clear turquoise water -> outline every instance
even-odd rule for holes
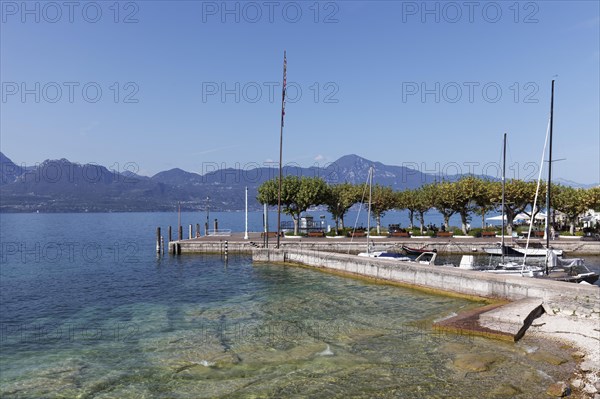
[[[97,214],[37,215],[1,215],[0,296],[0,397],[5,398],[157,398],[244,397],[402,397],[421,398],[444,397],[541,397],[550,383],[567,375],[574,366],[572,360],[558,367],[536,361],[527,354],[540,348],[568,358],[568,352],[530,336],[517,345],[468,336],[439,333],[430,328],[431,321],[479,304],[467,301],[326,274],[311,269],[251,263],[250,257],[189,256],[157,258],[154,252],[155,226],[172,224],[173,214]],[[471,372],[456,366],[456,359],[466,354],[493,354],[495,362],[485,372]]]

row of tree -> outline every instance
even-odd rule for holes
[[[389,186],[372,185],[371,206],[372,214],[376,221],[377,232],[381,233],[381,217],[389,210],[408,210],[411,229],[416,218],[420,224],[421,234],[424,230],[426,212],[435,209],[443,215],[445,228],[450,229],[449,220],[455,213],[461,217],[462,229],[465,234],[472,214],[479,215],[484,226],[486,214],[494,210],[501,212],[502,182],[468,176],[455,181],[446,181],[425,185],[413,190],[395,191]],[[369,187],[347,183],[329,185],[319,177],[302,177],[287,175],[282,180],[282,193],[281,197],[282,211],[292,217],[294,224],[294,233],[298,234],[298,225],[301,214],[311,206],[326,205],[335,222],[336,230],[344,227],[344,216],[353,205],[360,203],[367,205],[369,196]],[[514,179],[505,183],[505,211],[508,233],[511,234],[514,220],[518,214],[524,213],[533,219],[540,209],[545,208],[545,183],[541,183],[535,209],[533,205],[538,183]],[[590,209],[600,209],[600,187],[581,189],[552,184],[551,188],[552,208],[563,213],[570,225],[571,234],[574,233],[578,217]],[[259,188],[257,199],[262,204],[273,206],[278,205],[278,178],[264,182]]]

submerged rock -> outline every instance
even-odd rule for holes
[[[564,358],[542,350],[543,351],[539,351],[529,354],[530,358],[536,361],[546,363],[557,366],[566,363],[568,360]]]
[[[584,353],[580,351],[576,351],[572,353],[571,356],[576,359],[580,359],[584,357],[585,357],[585,353]]]
[[[508,398],[512,398],[521,393],[520,389],[510,384],[504,384],[497,386],[492,392],[493,396],[502,398],[506,397]]]
[[[474,372],[481,372],[488,371],[491,365],[501,359],[500,357],[493,354],[481,354],[470,353],[466,354],[462,354],[457,356],[453,362],[454,366],[463,370]]]
[[[546,392],[549,396],[558,397],[564,397],[570,395],[571,391],[569,385],[563,382],[556,382],[558,383],[554,383],[549,386]]]

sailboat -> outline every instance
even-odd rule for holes
[[[550,206],[548,206],[548,211],[546,215],[546,219],[547,229],[546,234],[547,238],[546,243],[546,248],[534,248],[530,247],[531,228],[533,224],[533,213],[537,201],[538,191],[536,193],[530,221],[530,227],[526,245],[525,247],[514,246],[510,247],[505,245],[505,187],[506,153],[506,133],[504,134],[503,155],[502,194],[502,238],[500,247],[488,248],[483,249],[490,255],[502,255],[502,264],[504,261],[504,256],[522,256],[526,258],[528,256],[546,256],[550,251],[557,256],[563,256],[563,250],[551,249],[549,239],[550,233],[548,229],[549,224]],[[549,131],[547,132],[546,145],[549,137],[549,164],[551,166],[552,148],[553,112],[554,96],[554,79],[552,85],[551,108],[549,124]],[[551,167],[549,166],[549,170],[547,190],[546,196],[547,200],[547,204],[550,204],[550,193]],[[538,179],[538,190],[543,165],[543,155],[540,167],[540,173]],[[546,148],[545,145],[543,153],[545,153]]]
[[[415,262],[423,264],[433,265],[437,256],[437,252],[423,252],[414,260],[410,258],[394,252],[390,252],[386,250],[375,250],[371,249],[370,236],[371,206],[372,202],[372,184],[374,171],[374,167],[372,165],[369,169],[368,181],[369,187],[368,218],[367,219],[367,245],[366,252],[359,253],[358,256],[363,257],[380,258],[398,261]]]
[[[593,283],[598,280],[598,274],[590,271],[585,265],[582,259],[561,260],[557,257],[562,255],[562,251],[552,249],[549,242],[550,238],[550,217],[551,199],[550,195],[551,167],[549,166],[546,198],[547,205],[546,224],[546,248],[541,250],[537,248],[529,248],[529,238],[527,240],[525,248],[511,248],[511,250],[516,251],[523,255],[522,265],[512,262],[504,262],[504,181],[504,170],[503,168],[502,211],[503,218],[502,235],[502,261],[494,270],[482,270],[491,273],[506,275],[518,275],[532,277],[541,277],[560,281]],[[554,92],[554,79],[552,85],[551,107],[550,118],[542,158],[533,208],[535,209],[537,202],[544,158],[546,151],[546,144],[550,143],[549,150],[549,165],[552,161],[552,139]],[[531,251],[545,251],[541,255],[546,255],[545,267],[526,264],[527,256],[540,255],[540,253]],[[459,268],[474,269],[474,258],[470,255],[462,258]],[[504,169],[505,165],[506,143],[506,133],[504,139]],[[531,237],[532,222],[530,222],[528,237]]]
[[[406,261],[410,260],[410,258],[401,256],[398,254],[389,252],[384,250],[378,251],[372,250],[370,240],[370,227],[371,215],[372,193],[372,184],[374,171],[374,167],[372,165],[369,169],[368,177],[369,193],[368,211],[366,236],[367,238],[367,245],[366,252],[362,252],[357,255],[362,257],[385,258]]]
[[[546,219],[546,227],[545,231],[546,241],[545,277],[550,279],[580,283],[585,282],[591,284],[597,281],[600,276],[596,273],[589,270],[582,259],[576,258],[565,260],[559,259],[555,250],[550,247],[550,240],[553,233],[551,213],[551,192],[552,170],[552,150],[554,93],[555,81],[552,79],[551,96],[551,103],[548,160],[548,179],[546,191],[546,202],[547,206]]]
[[[501,262],[493,269],[481,270],[490,273],[508,275],[512,275],[533,277],[543,275],[543,269],[539,267],[527,265],[522,265],[512,262],[505,262],[505,255],[513,254],[513,248],[505,246],[505,187],[506,155],[506,148],[507,134],[504,132],[503,141],[503,162],[502,185],[502,200],[501,204],[502,212],[502,219],[501,242],[500,248],[485,249],[489,254],[501,256]],[[466,255],[461,258],[459,268],[468,269],[474,269],[478,268],[474,264],[474,257],[471,255]]]

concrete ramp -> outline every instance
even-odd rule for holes
[[[457,331],[463,334],[471,334],[506,340],[517,341],[522,338],[527,330],[535,319],[544,313],[541,299],[537,298],[527,298],[506,304],[498,304],[490,305],[468,311],[453,317],[434,324],[434,328],[442,330]]]
[[[495,330],[506,332],[513,335],[515,342],[522,338],[526,331],[531,325],[533,320],[541,316],[544,312],[542,299],[537,298],[528,298],[513,302],[487,312],[480,314],[479,321],[482,326]]]

